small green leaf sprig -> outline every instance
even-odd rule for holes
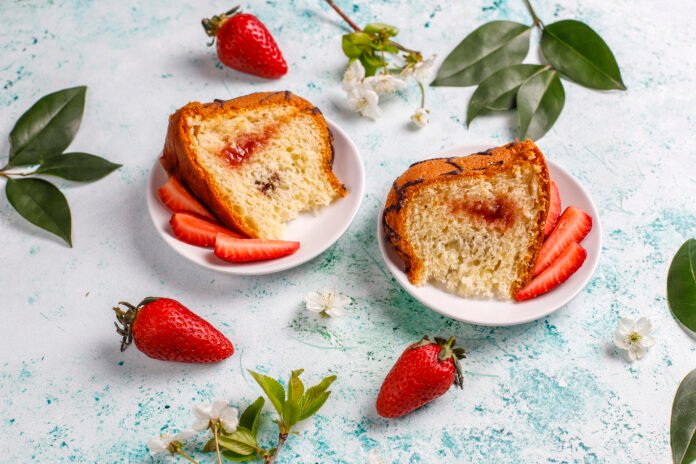
[[[590,89],[605,90],[626,90],[614,55],[601,37],[587,25],[575,20],[564,20],[545,25],[537,15],[529,0],[524,1],[533,19],[532,26],[510,21],[494,21],[483,25],[464,38],[443,62],[431,86],[478,86],[470,100],[467,112],[467,126],[484,111],[505,111],[517,107],[520,127],[520,138],[541,139],[553,125],[561,113],[565,100],[565,93],[560,76]],[[541,64],[522,64],[528,53],[531,33],[535,27],[541,30],[541,51],[547,63]]]
[[[667,297],[669,306],[673,315],[683,326],[694,334],[696,334],[696,239],[688,239],[680,248],[672,260],[668,273],[667,280]]]
[[[383,23],[371,23],[362,28],[356,24],[331,0],[325,0],[335,10],[354,31],[342,36],[342,50],[349,60],[348,66],[344,74],[342,85],[352,109],[364,116],[374,120],[381,116],[379,105],[380,97],[389,95],[405,89],[410,78],[415,79],[420,91],[420,105],[410,118],[415,126],[421,128],[427,126],[429,110],[425,106],[425,88],[432,78],[436,56],[424,58],[422,53],[405,47],[393,39],[400,33],[397,27]]]
[[[82,86],[66,89],[44,96],[21,116],[10,133],[10,149],[8,162],[0,171],[0,177],[7,180],[5,190],[8,201],[20,215],[33,224],[60,237],[72,248],[71,229],[71,214],[67,200],[58,188],[46,180],[34,176],[53,176],[76,182],[92,182],[104,177],[121,166],[94,155],[80,152],[64,153],[79,129],[83,115],[87,87]]]
[[[165,453],[177,455],[194,464],[201,463],[184,451],[184,441],[193,436],[194,432],[206,430],[212,435],[200,452],[205,453],[216,453],[217,463],[221,464],[223,459],[234,462],[244,462],[260,460],[265,464],[274,464],[283,447],[293,433],[293,427],[314,415],[324,404],[331,394],[328,389],[336,379],[335,375],[324,378],[319,384],[306,389],[300,377],[304,369],[300,369],[291,372],[287,387],[283,387],[276,379],[250,370],[249,372],[261,388],[277,413],[277,417],[274,421],[279,429],[278,441],[273,447],[263,448],[258,442],[258,431],[261,419],[261,414],[265,401],[263,397],[258,397],[252,404],[248,406],[237,421],[237,410],[230,407],[227,402],[216,402],[206,408],[193,408],[197,419],[190,430],[185,430],[175,435],[163,435],[152,439],[147,443],[152,454]]]

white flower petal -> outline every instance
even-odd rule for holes
[[[322,295],[318,291],[308,293],[305,297],[305,304],[307,309],[313,312],[320,312],[324,310],[323,299]]]
[[[417,127],[422,128],[426,126],[429,122],[427,117],[428,113],[426,109],[422,108],[417,108],[415,112],[411,117],[411,120]]]
[[[654,337],[650,335],[646,335],[641,339],[641,343],[642,347],[647,348],[645,349],[652,347],[655,343],[655,339]]]
[[[359,60],[354,60],[346,69],[344,73],[342,84],[343,89],[348,92],[352,91],[354,87],[359,86],[365,75],[365,70],[363,66]]]
[[[151,438],[147,443],[148,448],[151,454],[157,454],[162,453],[168,451],[168,447],[172,440],[172,436],[168,434],[164,434],[159,436]]]
[[[618,332],[619,330],[625,335],[626,335],[634,330],[633,329],[635,322],[632,318],[622,317],[619,322],[617,329]]]
[[[364,79],[364,82],[372,88],[378,95],[395,93],[406,88],[406,83],[402,80],[397,78],[390,74],[378,74],[380,75],[371,76]]]
[[[414,68],[414,76],[416,80],[422,84],[429,84],[432,79],[434,71],[434,66],[437,55],[432,55],[426,59],[416,64]]]
[[[192,411],[195,417],[200,420],[210,420],[211,409],[210,405],[197,404],[193,406]]]
[[[219,419],[220,415],[222,411],[229,407],[229,402],[225,400],[221,400],[219,399],[214,401],[212,405],[210,417],[212,419]]]
[[[384,460],[382,458],[376,449],[372,449],[368,455],[368,459],[367,463],[370,464],[385,464]]]
[[[614,343],[616,347],[622,349],[622,350],[626,350],[629,348],[629,344],[626,342],[626,338],[625,334],[624,334],[617,329],[614,335]]]
[[[196,421],[191,425],[191,429],[197,432],[199,432],[203,431],[207,429],[209,425],[210,419],[200,419]]]
[[[173,440],[179,441],[183,441],[188,439],[194,436],[195,432],[194,430],[186,429],[181,431],[174,435]]]
[[[222,411],[220,415],[220,420],[226,432],[232,433],[236,430],[239,423],[238,412],[239,411],[235,408],[228,407]]]
[[[634,361],[642,359],[644,357],[646,350],[645,348],[638,344],[633,344],[629,347],[628,351],[629,357]]]
[[[335,293],[333,304],[335,308],[343,308],[351,303],[352,301],[351,299],[339,293]]]
[[[333,307],[335,308],[327,309],[325,313],[331,317],[340,317],[344,315],[345,314],[343,310]]]
[[[640,317],[636,322],[634,326],[634,330],[641,335],[645,336],[649,335],[652,331],[652,325],[649,319],[644,317]]]

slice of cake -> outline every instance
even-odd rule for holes
[[[544,157],[532,141],[527,140],[463,157],[441,158],[415,163],[395,181],[387,199],[383,219],[384,234],[404,261],[409,280],[417,287],[429,282],[465,297],[509,299],[531,279],[539,251],[544,239],[544,228],[549,206],[550,179]]]
[[[345,195],[347,190],[332,172],[333,154],[332,135],[320,110],[307,101],[289,92],[256,93],[231,100],[202,104],[197,102],[189,103],[171,116],[161,162],[165,169],[190,189],[224,224],[253,238],[283,239],[285,223],[304,211],[314,211]]]

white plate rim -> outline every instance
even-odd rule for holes
[[[175,238],[167,228],[160,225],[156,216],[162,209],[171,215],[155,194],[159,185],[155,185],[155,179],[160,171],[164,171],[159,161],[161,153],[157,158],[149,176],[146,192],[148,211],[154,227],[162,239],[181,256],[202,267],[226,274],[243,276],[264,275],[285,271],[301,265],[312,260],[330,248],[348,229],[357,215],[363,200],[365,185],[365,172],[363,162],[357,146],[344,130],[329,118],[325,118],[334,138],[334,148],[337,144],[335,140],[342,139],[347,145],[349,150],[336,150],[334,157],[347,156],[352,157],[351,168],[356,169],[354,181],[349,186],[349,194],[357,197],[341,224],[337,226],[324,246],[320,246],[308,253],[300,256],[294,254],[280,259],[244,264],[223,263],[217,264],[197,259],[182,250],[187,249],[197,249],[204,253],[213,255],[212,249],[197,247],[182,242]],[[335,201],[344,201],[347,197]]]
[[[520,309],[518,318],[505,320],[485,319],[470,317],[465,313],[457,313],[449,307],[443,307],[423,296],[418,290],[425,287],[417,287],[411,284],[401,267],[403,263],[394,263],[388,254],[388,247],[392,246],[386,242],[382,224],[384,204],[381,208],[376,222],[378,243],[383,260],[390,272],[401,287],[415,299],[422,304],[433,311],[452,319],[471,324],[483,326],[510,326],[528,323],[543,318],[565,306],[585,288],[593,277],[597,269],[602,248],[602,229],[601,220],[594,202],[588,192],[580,182],[566,170],[556,163],[547,158],[546,162],[549,168],[559,172],[571,179],[580,192],[586,199],[590,207],[588,213],[593,217],[593,228],[590,234],[596,234],[597,245],[588,250],[588,260],[582,265],[590,270],[585,274],[583,279],[574,283],[573,289],[559,302],[539,310],[525,312],[526,307],[532,306],[537,298],[523,302],[505,302]],[[429,158],[443,157],[473,153],[484,150],[496,144],[467,144],[443,152],[439,152]],[[483,300],[473,300],[448,294],[456,298],[462,303],[471,302],[479,302]],[[566,281],[563,285],[570,283]]]

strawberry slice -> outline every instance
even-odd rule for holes
[[[559,216],[561,211],[561,200],[560,196],[559,191],[555,182],[551,180],[550,185],[550,204],[544,231],[544,237],[548,237],[548,236],[554,229],[558,221]]]
[[[217,222],[213,215],[197,200],[191,195],[175,177],[170,177],[167,182],[158,189],[158,193],[161,200],[168,209],[175,213],[184,211],[194,213]]]
[[[275,259],[292,254],[300,248],[300,243],[295,241],[290,241],[259,239],[239,239],[222,233],[217,236],[215,243],[215,255],[224,260],[235,263]]]
[[[586,250],[576,242],[571,242],[567,249],[546,269],[519,291],[515,296],[515,300],[520,301],[524,301],[541,295],[553,289],[564,282],[580,268],[584,262],[587,256]]]
[[[561,216],[555,228],[543,244],[541,248],[535,269],[534,275],[538,275],[553,263],[568,247],[572,242],[580,243],[592,229],[592,218],[585,212],[574,206],[569,206]]]
[[[225,228],[202,217],[193,213],[183,212],[179,212],[172,215],[170,222],[173,232],[177,239],[189,244],[202,247],[211,247],[215,245],[216,238],[217,234],[222,233],[237,238],[242,238],[242,236],[235,232]]]

